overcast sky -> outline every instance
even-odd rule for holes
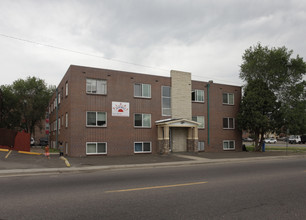
[[[252,1],[244,0],[157,0],[82,0],[77,1],[53,0],[0,0],[0,42],[1,78],[0,85],[10,84],[17,79],[29,76],[35,76],[45,80],[48,85],[58,85],[68,68],[70,64],[158,75],[169,76],[171,69],[191,72],[193,80],[210,81],[227,84],[240,85],[244,84],[239,78],[240,66],[242,62],[242,55],[246,49],[260,42],[263,46],[276,47],[284,46],[294,51],[294,57],[298,54],[306,60],[306,0],[256,0]]]

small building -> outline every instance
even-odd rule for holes
[[[167,154],[171,152],[201,152],[242,151],[242,133],[237,128],[235,119],[237,115],[241,98],[241,87],[207,82],[195,81],[191,80],[191,73],[176,71],[171,71],[170,77],[143,74],[71,65],[59,85],[49,104],[50,139],[51,147],[55,149],[58,145],[56,141],[64,143],[64,153],[70,156],[105,155],[130,155],[142,153],[160,154]]]

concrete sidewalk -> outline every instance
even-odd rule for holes
[[[49,160],[43,155],[35,155],[19,153],[14,151],[5,159],[8,152],[0,152],[0,176],[7,175],[21,175],[25,174],[46,173],[87,172],[98,170],[120,169],[131,168],[160,167],[169,166],[181,166],[214,163],[244,162],[260,160],[268,160],[296,158],[306,158],[306,153],[301,152],[297,153],[281,151],[261,152],[241,152],[201,153],[173,153],[166,156],[147,154],[140,154],[129,156],[115,156],[111,157],[105,156],[97,156],[81,157],[77,158],[73,157],[66,157],[72,167],[67,167],[64,161],[60,159],[58,154],[52,154]]]

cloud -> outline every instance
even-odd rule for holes
[[[2,11],[0,18],[1,33],[7,35],[61,48],[65,48],[82,53],[75,53],[48,47],[40,46],[22,41],[1,37],[0,45],[3,49],[0,53],[0,58],[6,62],[3,66],[5,72],[11,72],[10,76],[5,76],[3,82],[10,83],[24,74],[35,73],[45,79],[50,84],[58,84],[70,64],[90,66],[162,75],[168,75],[171,68],[190,72],[199,79],[205,81],[212,79],[218,82],[242,85],[239,75],[239,67],[244,50],[258,42],[270,46],[285,46],[305,58],[306,45],[302,43],[306,32],[306,2],[296,0],[251,1],[237,0],[225,0],[207,1],[201,0],[151,1],[145,0],[141,1],[97,0],[85,1],[81,0],[67,1],[56,0],[52,1],[19,1],[2,0],[0,4]],[[140,65],[131,65],[126,63],[135,63]],[[89,56],[84,54],[90,54],[95,56]]]

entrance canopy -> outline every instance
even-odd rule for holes
[[[165,154],[169,153],[170,140],[169,129],[172,128],[186,128],[188,131],[187,139],[185,143],[187,144],[187,151],[193,151],[191,152],[197,151],[198,133],[198,127],[200,123],[193,121],[185,119],[166,119],[162,120],[159,120],[155,122],[157,127],[158,127],[158,138],[160,149],[161,154]]]
[[[200,123],[193,121],[185,119],[174,119],[171,118],[167,119],[159,120],[155,122],[157,126],[161,126],[162,127],[166,126],[173,127],[199,127],[197,126],[201,124]]]

